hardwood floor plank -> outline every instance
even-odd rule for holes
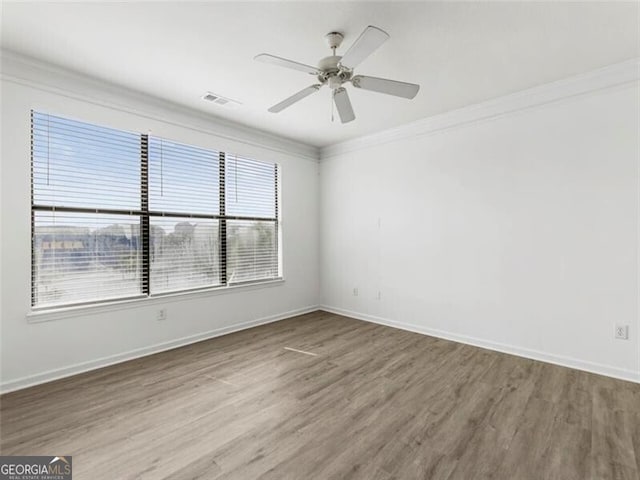
[[[321,312],[315,312],[8,394],[0,397],[0,450],[3,455],[72,454],[75,480],[129,479],[133,480],[340,479],[364,480],[575,479],[640,479],[640,385],[556,366]]]

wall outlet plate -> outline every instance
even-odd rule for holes
[[[159,321],[163,321],[167,319],[167,312],[166,308],[163,308],[157,311],[157,320]]]
[[[615,338],[618,339],[624,340],[628,340],[629,336],[629,326],[627,325],[616,325],[615,328]]]

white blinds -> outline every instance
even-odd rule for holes
[[[40,113],[32,112],[32,201],[34,206],[32,214],[32,303],[37,306],[48,306],[89,302],[99,300],[142,295],[140,225],[140,135],[97,126]]]
[[[229,283],[240,283],[249,281],[276,278],[278,274],[277,235],[277,223],[273,221],[249,220],[228,220],[227,224],[228,252],[228,267]]]
[[[230,216],[258,217],[263,218],[276,219],[277,174],[276,165],[230,155],[226,156],[226,214]]]
[[[226,213],[229,218],[226,225],[227,245],[227,267],[229,283],[235,283],[274,278],[278,276],[278,263],[277,238],[278,234],[277,203],[278,174],[276,165],[233,156],[226,156]]]
[[[33,200],[36,205],[134,210],[140,210],[140,135],[102,127],[50,115],[34,112],[32,116],[32,150]]]
[[[220,266],[221,255],[219,216],[220,212],[220,194],[222,178],[219,152],[177,143],[154,137],[149,137],[149,183],[150,239],[150,266],[151,294],[179,290],[216,286],[223,283]]]
[[[149,137],[149,210],[153,212],[165,212],[214,215],[219,214],[220,168],[218,151],[204,149],[176,143],[154,137]]]
[[[66,305],[265,280],[279,277],[278,214],[278,168],[276,164],[258,161],[136,133],[126,132],[32,111],[32,302],[35,307]]]
[[[150,261],[151,271],[151,292],[156,293],[210,286],[216,286],[221,284],[220,270],[220,232],[218,219],[198,219],[174,217],[163,217],[151,216],[151,257]]]

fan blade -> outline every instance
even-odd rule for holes
[[[268,109],[269,112],[273,113],[277,113],[281,111],[295,103],[316,92],[320,90],[321,84],[315,84],[317,85],[312,85],[300,91]]]
[[[320,73],[316,67],[311,66],[290,60],[283,58],[263,53],[258,55],[254,57],[254,60],[262,62],[292,69],[304,72],[309,74],[316,75]]]
[[[340,62],[341,65],[350,69],[353,69],[378,48],[389,38],[388,34],[379,28],[372,26],[368,26],[344,55]]]
[[[333,94],[333,98],[340,117],[342,124],[347,123],[355,119],[355,115],[347,92],[345,88],[341,87],[334,90]]]
[[[420,86],[415,84],[367,76],[358,75],[352,78],[352,83],[354,87],[409,99],[413,99],[418,93]]]

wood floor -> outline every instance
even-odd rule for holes
[[[74,480],[155,479],[180,480],[193,479],[355,479],[378,480],[401,479],[560,479],[640,479],[640,385],[634,384],[319,312],[306,315],[9,394],[0,398],[1,451],[3,455],[73,455]]]

